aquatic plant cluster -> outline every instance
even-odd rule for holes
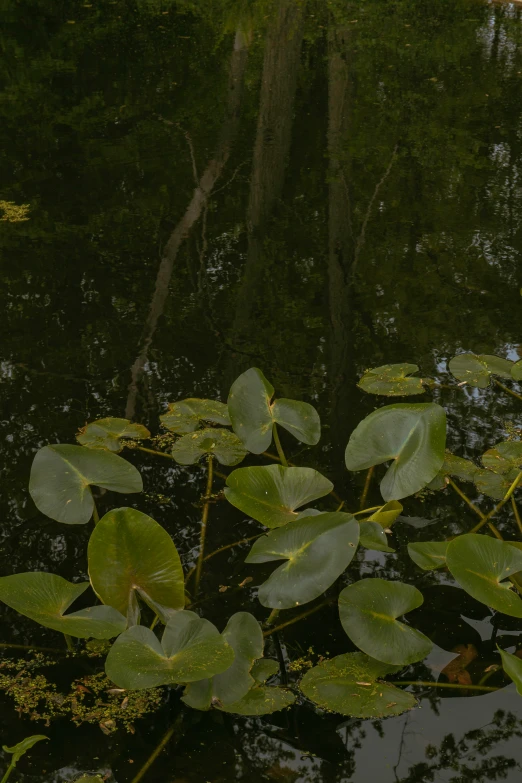
[[[409,710],[417,703],[410,686],[422,684],[400,678],[404,667],[427,658],[434,642],[404,617],[423,604],[423,595],[414,585],[370,576],[347,584],[338,593],[339,623],[356,650],[308,666],[296,689],[275,684],[279,663],[264,656],[264,638],[280,610],[299,609],[319,598],[347,571],[359,547],[391,554],[388,538],[403,509],[400,500],[418,493],[453,487],[477,515],[476,527],[449,540],[408,543],[408,555],[421,570],[445,569],[462,591],[501,615],[522,619],[522,541],[504,539],[492,520],[497,512],[510,502],[519,539],[522,526],[514,495],[522,480],[522,441],[513,439],[495,445],[482,455],[482,467],[446,451],[446,414],[436,402],[399,402],[378,407],[355,428],[346,447],[345,460],[348,471],[367,471],[367,485],[376,465],[388,466],[379,486],[384,503],[349,514],[329,479],[313,468],[289,465],[279,438],[280,427],[308,446],[317,445],[321,434],[320,418],[312,404],[289,399],[274,399],[274,389],[258,368],[248,369],[232,384],[227,403],[191,398],[172,403],[160,420],[171,436],[165,439],[170,455],[142,445],[151,436],[146,427],[120,418],[106,418],[87,424],[77,436],[78,445],[46,445],[35,455],[28,489],[39,511],[62,524],[94,524],[87,550],[89,582],[72,583],[52,573],[30,572],[0,577],[0,600],[26,617],[65,635],[70,651],[76,650],[72,639],[112,640],[105,661],[105,675],[122,694],[165,686],[183,686],[182,702],[198,711],[214,709],[241,715],[261,715],[281,710],[303,696],[322,709],[360,718],[388,717]],[[262,525],[245,562],[278,564],[258,590],[259,603],[271,611],[263,627],[250,612],[236,612],[223,631],[193,610],[206,560],[206,532],[216,475],[225,479],[225,500]],[[115,508],[99,519],[91,486],[125,494],[142,492],[142,478],[136,467],[119,455],[125,448],[161,454],[187,466],[205,460],[208,480],[202,502],[200,545],[197,565],[186,575],[173,539],[156,520],[134,508]],[[497,379],[522,381],[522,365],[496,356],[463,354],[452,359],[448,368],[460,383],[483,390],[492,382],[517,398],[521,396]],[[436,382],[418,377],[416,364],[395,364],[367,370],[358,384],[366,393],[396,398],[427,394]],[[449,682],[472,693],[493,691],[513,681],[522,695],[522,658],[506,649],[513,641],[498,639],[498,660],[477,685],[455,677]],[[463,493],[455,480],[474,483],[479,492],[499,502],[486,514]],[[237,467],[248,454],[263,455],[274,440],[279,464]],[[90,589],[99,601],[88,608],[68,612],[74,601]],[[327,496],[336,503],[336,511],[325,512],[310,505]],[[154,619],[150,627],[139,622],[152,611]],[[225,476],[216,465],[236,468]],[[306,622],[307,610],[294,619]]]

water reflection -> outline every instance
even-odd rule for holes
[[[157,429],[157,413],[172,399],[193,395],[225,397],[230,382],[247,366],[260,365],[282,395],[314,400],[326,424],[320,450],[299,452],[298,460],[327,472],[354,505],[360,493],[360,477],[347,477],[341,457],[350,430],[376,403],[354,387],[361,370],[390,361],[416,361],[426,375],[445,372],[447,360],[460,348],[519,356],[521,265],[520,119],[522,102],[521,11],[517,4],[415,0],[316,3],[285,0],[275,3],[117,3],[53,4],[5,4],[6,24],[0,39],[6,65],[0,91],[2,201],[31,206],[23,222],[0,221],[2,260],[2,487],[4,571],[51,569],[68,578],[87,574],[84,553],[89,531],[68,529],[38,515],[27,496],[27,477],[34,450],[48,442],[67,442],[87,420],[126,413]],[[518,780],[520,722],[512,690],[472,699],[423,694],[423,710],[376,725],[319,714],[306,705],[263,722],[202,715],[190,718],[182,743],[158,765],[158,779],[189,780],[412,781]],[[471,666],[486,669],[498,634],[509,634],[519,643],[519,627],[501,627],[460,600],[437,574],[417,580],[430,611],[410,620],[439,644],[443,662],[436,670],[418,664],[411,677],[439,676],[459,645],[473,645],[479,654]],[[146,491],[138,506],[168,527],[190,568],[197,543],[201,472],[132,457],[144,475]],[[519,411],[509,398],[490,392],[438,390],[435,397],[449,412],[452,451],[473,458],[502,438]],[[407,515],[434,521],[426,530],[396,526],[395,546],[403,553],[406,542],[456,533],[472,526],[471,511],[444,493],[408,501]],[[144,723],[132,741],[89,735],[104,766],[125,782],[155,746],[171,715],[163,715],[156,726]],[[334,608],[328,607],[280,637],[281,654],[289,663],[322,639],[332,655],[347,651]],[[66,727],[55,728],[46,767],[24,760],[21,780],[67,780],[70,771],[91,767],[81,740],[68,743],[69,760],[61,758]],[[245,545],[216,557],[204,583],[208,591],[262,577],[244,565]],[[211,549],[259,531],[256,525],[222,505],[209,532]],[[380,558],[371,553],[353,565],[353,574],[412,579],[412,565],[402,554]],[[252,585],[209,599],[205,611],[219,624],[241,607],[260,613]],[[3,639],[53,644],[54,635],[4,611],[1,629]],[[14,722],[6,714],[3,733],[11,739]],[[101,510],[110,507],[110,498],[99,496]],[[507,512],[499,528],[511,525]]]

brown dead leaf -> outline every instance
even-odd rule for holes
[[[467,667],[474,659],[478,657],[478,653],[474,645],[469,644],[467,645],[457,645],[452,651],[459,654],[443,668],[441,673],[445,675],[450,683],[455,683],[463,685],[468,685],[472,684],[471,676],[467,671]]]

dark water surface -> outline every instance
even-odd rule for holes
[[[70,579],[86,576],[85,549],[91,527],[66,527],[38,514],[27,493],[29,469],[36,449],[48,443],[69,442],[88,420],[126,414],[156,432],[167,402],[189,396],[226,398],[230,382],[249,366],[260,366],[282,396],[311,400],[321,413],[324,429],[320,446],[302,451],[289,437],[283,441],[295,460],[326,472],[352,509],[357,507],[363,475],[348,476],[342,453],[354,425],[382,401],[359,392],[354,383],[365,368],[396,361],[417,362],[425,375],[445,375],[447,360],[463,349],[518,359],[521,339],[522,233],[522,11],[515,5],[463,0],[286,0],[243,3],[223,0],[97,0],[83,4],[69,0],[6,0],[2,3],[0,121],[0,200],[29,206],[25,220],[1,221],[1,573],[48,569]],[[308,702],[260,720],[187,712],[182,735],[171,743],[143,780],[176,783],[262,782],[393,783],[521,781],[522,703],[512,685],[497,693],[465,699],[426,687],[418,710],[386,721],[363,721],[318,713]],[[65,721],[46,727],[19,718],[5,699],[0,717],[1,740],[10,745],[29,733],[47,733],[52,742],[38,745],[20,764],[12,781],[62,783],[84,770],[112,773],[111,782],[128,783],[179,713],[178,697],[174,694],[153,718],[106,737],[97,726],[76,728]],[[485,658],[494,652],[490,613],[460,621],[454,595],[435,592],[444,575],[422,575],[404,553],[407,539],[435,539],[473,526],[471,511],[448,491],[405,502],[406,513],[436,520],[426,531],[396,527],[397,554],[359,553],[356,573],[416,581],[430,606],[421,629],[438,641],[429,661],[410,667],[409,679],[435,679],[456,645],[473,643]],[[150,514],[170,531],[188,569],[196,561],[204,472],[129,451],[145,480],[143,496],[98,498],[101,511],[127,502]],[[435,393],[449,414],[450,449],[473,458],[506,436],[506,427],[520,416],[516,400],[491,390]],[[232,612],[246,608],[262,620],[267,614],[255,599],[261,569],[245,565],[246,544],[213,559],[203,578],[206,616],[222,628]],[[333,605],[280,633],[281,654],[288,663],[312,650],[333,655],[350,650]],[[212,508],[208,550],[260,531],[260,526],[223,502]],[[0,622],[3,642],[62,645],[59,636],[5,609]],[[220,585],[233,587],[252,576],[245,588],[218,593]],[[513,522],[508,511],[498,524],[508,529]],[[271,638],[266,654],[279,654]],[[375,486],[368,501],[381,499]]]

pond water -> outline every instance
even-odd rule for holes
[[[85,550],[91,526],[63,526],[38,513],[27,492],[33,453],[47,443],[70,442],[85,423],[105,416],[127,416],[157,432],[166,404],[191,395],[225,400],[231,382],[249,366],[261,367],[280,396],[308,400],[322,413],[323,437],[314,450],[283,438],[291,458],[326,473],[350,508],[357,508],[365,475],[347,473],[342,454],[352,429],[381,402],[355,386],[364,369],[392,362],[417,362],[424,376],[446,378],[448,360],[462,349],[518,359],[521,354],[522,218],[522,10],[517,4],[458,0],[259,0],[245,3],[222,0],[95,0],[91,3],[9,0],[3,4],[1,111],[0,199],[28,210],[7,209],[0,227],[2,258],[1,440],[2,574],[39,570],[86,578]],[[427,687],[419,692],[421,708],[383,721],[365,721],[321,713],[308,702],[263,719],[187,711],[173,738],[142,780],[175,783],[228,783],[234,780],[347,783],[519,781],[522,769],[522,703],[513,686],[470,698]],[[8,746],[35,732],[50,736],[21,761],[12,779],[30,783],[63,783],[81,772],[100,772],[111,781],[129,783],[180,714],[179,698],[174,692],[155,715],[137,722],[134,735],[121,729],[106,736],[96,725],[77,727],[63,719],[48,727],[16,714],[8,697],[1,701],[0,734]],[[404,578],[422,587],[429,608],[422,629],[438,643],[428,661],[412,666],[410,679],[436,679],[458,644],[474,644],[484,659],[493,654],[496,628],[488,612],[461,615],[455,592],[435,592],[446,578],[422,574],[404,553],[407,539],[442,537],[474,526],[472,511],[450,490],[404,501],[406,514],[435,520],[428,531],[397,526],[396,554],[358,554],[358,575]],[[144,478],[145,494],[122,499],[160,521],[172,535],[188,569],[196,563],[204,470],[128,451]],[[503,438],[520,415],[517,400],[497,390],[440,390],[432,397],[448,411],[450,449],[472,459]],[[263,620],[267,613],[255,600],[260,568],[244,565],[247,543],[213,558],[203,576],[205,615],[222,628],[232,612],[247,609]],[[330,605],[267,640],[268,653],[285,661],[290,679],[297,679],[291,662],[315,652],[336,655],[351,648]],[[211,509],[208,551],[259,532],[259,525],[223,501]],[[3,643],[61,646],[59,636],[2,607],[0,630]],[[97,496],[101,512],[114,506],[114,497]],[[370,487],[369,506],[381,502],[376,482]],[[512,623],[500,632],[518,634],[521,626]],[[506,511],[498,527],[513,524]]]

